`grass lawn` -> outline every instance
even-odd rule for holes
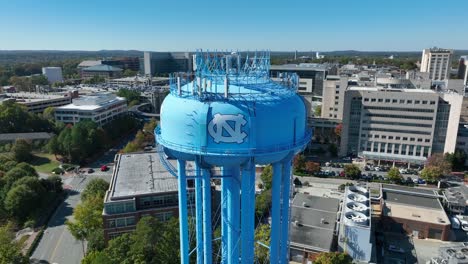
[[[48,173],[50,174],[52,170],[53,169],[59,166],[60,164],[55,158],[53,154],[39,153],[35,153],[33,158],[31,162],[30,162],[33,167],[39,172],[44,173]]]

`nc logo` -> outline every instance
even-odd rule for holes
[[[247,134],[240,129],[244,126],[247,122],[242,114],[233,115],[229,115],[215,114],[213,118],[208,125],[208,132],[217,144],[221,142],[226,143],[243,143],[245,138],[247,137]]]

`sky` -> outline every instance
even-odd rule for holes
[[[136,50],[159,51],[192,51],[198,49],[246,50],[265,49],[276,51],[323,51],[346,50],[377,51],[417,51],[434,46],[457,49],[468,49],[468,0],[384,0],[286,0],[282,1],[246,0],[229,1],[223,0],[191,1],[161,0],[0,0],[0,50]]]

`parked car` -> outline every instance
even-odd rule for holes
[[[94,171],[94,169],[90,168],[87,170],[88,175],[89,173],[93,173]]]
[[[107,165],[102,165],[100,169],[101,171],[105,171],[109,170],[109,169]]]

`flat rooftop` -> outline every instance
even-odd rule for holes
[[[427,190],[419,190],[419,196],[417,192],[409,193],[411,192],[406,193],[384,189],[383,193],[386,207],[384,211],[384,216],[394,217],[398,218],[444,225],[451,224],[438,198],[427,196],[430,192]]]
[[[67,105],[62,106],[57,108],[59,110],[83,110],[92,111],[112,105],[127,100],[123,97],[119,97],[109,94],[93,94],[84,96],[74,99],[72,103]]]
[[[45,101],[57,99],[66,99],[70,100],[70,97],[63,95],[65,94],[58,95],[60,94],[52,94],[32,93],[6,93],[7,98],[15,98],[17,103],[28,103]]]
[[[294,198],[291,210],[291,217],[290,232],[291,246],[295,246],[301,248],[307,248],[313,250],[324,251],[328,251],[332,250],[335,228],[337,217],[337,213],[339,206],[339,199],[314,196],[298,193]],[[304,203],[307,207],[303,207]]]
[[[116,158],[115,166],[107,199],[109,201],[132,198],[136,196],[148,194],[172,192],[178,191],[177,179],[169,173],[161,163],[158,154],[154,152],[146,152],[144,153],[139,153],[119,154]]]

